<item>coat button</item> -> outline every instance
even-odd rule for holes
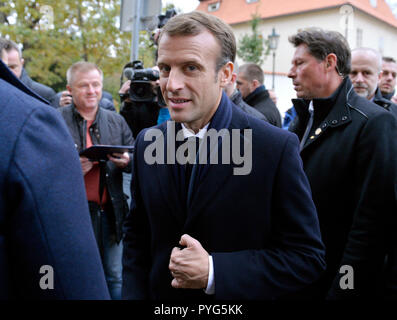
[[[336,120],[332,120],[331,123],[335,125],[336,124],[339,122]]]
[[[322,129],[325,129],[327,127],[327,123],[323,123],[321,126]]]
[[[342,122],[343,121],[347,120],[347,116],[343,116],[342,118]]]

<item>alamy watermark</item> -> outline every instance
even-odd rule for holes
[[[144,141],[153,141],[144,149],[144,159],[147,164],[173,164],[177,163],[183,165],[188,163],[193,164],[221,164],[228,165],[232,164],[237,166],[233,168],[233,175],[249,175],[252,169],[252,129],[234,129],[230,130],[226,129],[222,129],[218,131],[214,129],[209,129],[203,138],[198,151],[195,143],[190,138],[176,148],[176,142],[180,142],[184,141],[184,137],[183,130],[179,130],[176,134],[175,121],[167,121],[167,133],[165,138],[162,130],[154,128],[145,132]],[[221,160],[219,160],[219,149],[221,149]],[[167,144],[167,150],[164,149]]]
[[[339,282],[339,285],[342,290],[350,289],[354,289],[354,270],[352,266],[348,265],[344,265],[340,267],[339,273],[344,275],[340,278]]]
[[[40,278],[39,285],[42,290],[46,290],[50,289],[50,290],[54,289],[54,271],[52,266],[48,265],[44,265],[40,267],[39,273],[44,275]]]

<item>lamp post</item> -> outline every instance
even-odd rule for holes
[[[275,85],[275,55],[278,45],[278,43],[280,35],[276,33],[274,26],[272,29],[272,33],[268,36],[269,46],[270,50],[272,50],[273,56],[273,61],[272,80],[272,88],[274,91]]]

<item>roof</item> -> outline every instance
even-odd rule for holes
[[[337,8],[345,4],[349,4],[355,8],[360,10],[396,28],[397,28],[397,19],[393,14],[390,8],[384,0],[352,0],[348,1],[344,0],[281,0],[260,0],[249,3],[245,0],[201,0],[199,5],[195,10],[208,12],[208,5],[213,3],[220,2],[219,9],[209,13],[220,18],[229,24],[236,24],[252,20],[252,15],[257,11],[262,19],[307,12],[332,8]],[[376,8],[370,4],[376,2]]]

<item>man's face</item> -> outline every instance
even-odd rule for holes
[[[393,93],[394,89],[396,85],[397,67],[397,64],[393,62],[383,62],[382,67],[382,72],[381,77],[379,82],[379,86],[382,93]]]
[[[67,88],[71,94],[75,105],[77,109],[81,109],[88,110],[97,108],[102,94],[102,78],[98,70],[93,69],[87,72],[80,72],[78,71],[74,74],[73,81],[70,85],[67,85]]]
[[[15,74],[17,78],[20,78],[22,73],[24,59],[20,59],[19,53],[17,50],[11,49],[12,50],[8,51],[8,66],[11,71]]]
[[[310,99],[317,98],[324,98],[329,96],[329,85],[326,71],[325,60],[321,61],[312,55],[310,53],[306,44],[301,44],[296,49],[292,61],[292,66],[287,76],[292,79],[295,90],[298,98]]]
[[[365,51],[353,51],[352,54],[351,71],[349,76],[353,84],[355,90],[357,94],[367,99],[372,99],[376,90],[380,76],[377,59],[376,55],[374,53]]]
[[[196,131],[206,125],[210,120],[218,107],[221,97],[222,89],[230,79],[231,75],[230,64],[226,64],[216,73],[216,61],[220,54],[220,47],[213,35],[207,31],[204,31],[195,36],[170,36],[166,33],[160,38],[158,53],[158,64],[160,71],[160,85],[163,96],[170,112],[171,117],[174,121],[184,123],[187,127]]]
[[[239,72],[237,76],[236,85],[237,89],[241,92],[243,98],[246,98],[249,94],[255,90],[255,88],[252,81],[248,80],[246,77],[244,72]]]

